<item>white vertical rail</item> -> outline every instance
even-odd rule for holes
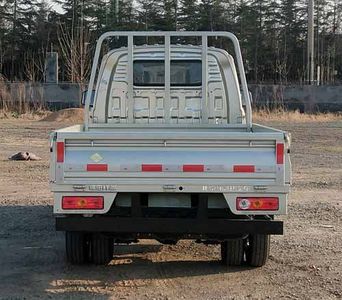
[[[133,67],[133,36],[166,36],[164,35],[173,36],[202,36],[202,58],[203,62],[202,69],[202,96],[204,100],[202,106],[203,122],[208,124],[207,103],[208,82],[207,73],[208,68],[207,47],[207,36],[219,36],[227,38],[233,42],[239,74],[240,81],[244,98],[247,100],[246,111],[246,121],[248,130],[252,130],[252,118],[251,103],[246,80],[242,57],[239,42],[235,35],[229,32],[224,32],[220,31],[214,32],[167,32],[157,31],[153,32],[143,31],[137,32],[111,31],[103,34],[98,40],[96,47],[88,89],[88,90],[93,91],[101,49],[103,42],[110,37],[128,36],[128,62]],[[128,97],[130,113],[128,117],[133,121],[134,96],[133,93],[133,68],[128,69],[129,78]],[[89,107],[91,99],[91,92],[87,94],[85,108],[85,130],[88,130],[90,121],[89,116]]]
[[[127,119],[128,123],[133,123],[134,117],[134,99],[133,72],[133,48],[134,46],[133,35],[129,35],[128,38],[128,63],[127,67],[128,75],[128,90],[127,95],[128,107],[127,111],[128,117]]]
[[[89,126],[89,114],[91,99],[92,91],[94,88],[95,79],[96,75],[96,72],[99,60],[102,45],[105,39],[112,35],[107,35],[103,34],[98,40],[96,46],[96,48],[92,65],[90,80],[89,82],[88,89],[89,92],[87,93],[85,101],[84,114],[84,130],[88,132]]]
[[[243,95],[244,98],[246,102],[246,121],[247,129],[248,131],[252,131],[252,106],[250,97],[244,68],[243,63],[241,50],[239,42],[237,38],[234,34],[227,32],[222,35],[227,37],[233,42],[236,59],[239,72],[239,76],[240,78]]]
[[[165,51],[165,87],[164,108],[164,119],[166,123],[171,123],[171,71],[171,39],[169,34],[165,34],[165,39],[164,43]]]
[[[207,35],[203,34],[201,35],[202,39],[202,100],[201,104],[202,114],[202,122],[204,123],[208,123],[208,107],[207,103],[208,99],[208,60],[207,56],[208,48],[207,50],[208,44],[208,40]]]

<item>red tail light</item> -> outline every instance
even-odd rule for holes
[[[57,158],[57,162],[61,163],[64,162],[64,142],[57,142],[56,145]]]
[[[236,209],[240,211],[275,211],[279,209],[279,198],[277,197],[240,197],[236,198]]]
[[[99,210],[104,208],[104,200],[102,196],[64,196],[62,199],[62,209],[69,210],[67,209],[80,210],[91,209],[95,210]]]

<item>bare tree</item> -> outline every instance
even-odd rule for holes
[[[46,55],[46,51],[45,49],[40,53],[31,53],[29,52],[24,54],[24,73],[26,78],[31,82],[42,80],[45,78],[45,71]]]
[[[58,40],[60,49],[65,65],[66,70],[71,82],[75,82],[83,85],[86,81],[90,72],[91,66],[91,52],[89,48],[90,40],[90,33],[88,29],[82,28],[78,28],[70,31],[68,27],[62,24],[59,24],[58,33]]]

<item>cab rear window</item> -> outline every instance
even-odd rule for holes
[[[165,64],[163,60],[135,60],[133,66],[134,86],[165,86]],[[170,72],[171,86],[201,86],[202,82],[202,65],[200,60],[171,60]]]

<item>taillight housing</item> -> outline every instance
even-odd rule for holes
[[[62,199],[62,209],[67,210],[100,210],[104,208],[104,198],[101,196],[63,196]]]
[[[237,197],[236,200],[236,209],[239,211],[275,211],[279,209],[279,198],[277,197]]]

